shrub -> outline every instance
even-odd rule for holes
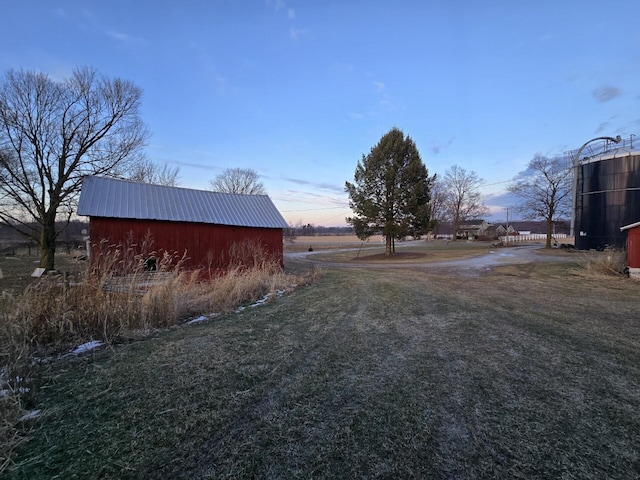
[[[145,331],[177,324],[190,316],[205,313],[222,313],[231,311],[239,305],[250,302],[279,290],[290,290],[294,285],[306,281],[296,276],[285,274],[277,264],[263,262],[252,268],[236,266],[225,274],[202,282],[199,271],[173,271],[157,273],[137,272],[127,276],[114,276],[110,271],[97,278],[90,275],[68,282],[59,276],[49,276],[27,288],[21,296],[3,303],[0,329],[3,350],[15,359],[27,356],[34,349],[45,349],[50,352],[61,351],[81,342],[97,339],[109,342],[135,331]]]
[[[580,269],[573,271],[579,275],[594,278],[610,276],[621,276],[626,274],[626,250],[607,249],[602,252],[583,252],[583,261]]]

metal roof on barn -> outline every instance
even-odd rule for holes
[[[232,194],[141,183],[107,177],[87,176],[83,180],[78,207],[78,215],[101,217],[189,222],[264,228],[285,228],[289,225],[267,195],[254,195]]]

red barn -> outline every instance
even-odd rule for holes
[[[621,231],[627,231],[627,265],[629,269],[629,274],[631,278],[640,279],[640,221],[620,228]]]
[[[267,195],[241,195],[147,184],[105,177],[87,176],[83,180],[78,209],[78,215],[89,216],[91,256],[93,262],[108,251],[120,250],[148,262],[147,266],[153,269],[157,260],[170,255],[175,259],[184,258],[184,267],[219,270],[227,268],[232,257],[238,260],[238,255],[265,256],[283,264],[283,231],[288,225]]]

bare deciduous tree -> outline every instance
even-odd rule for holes
[[[442,179],[434,175],[434,179],[431,188],[431,197],[430,201],[432,221],[431,222],[434,235],[437,235],[439,223],[440,221],[445,220],[446,216],[445,207],[445,194],[444,185]]]
[[[545,219],[547,229],[546,248],[551,248],[551,243],[553,231],[553,223],[563,216],[570,215],[571,209],[571,199],[572,185],[571,166],[569,162],[560,158],[551,158],[538,154],[529,162],[527,169],[519,174],[514,181],[507,189],[517,196],[522,202],[515,208],[527,219]]]
[[[160,166],[148,159],[144,159],[134,165],[127,176],[128,179],[136,182],[145,183],[168,186],[179,186],[179,167],[172,167],[165,163]]]
[[[474,219],[487,214],[488,210],[484,205],[482,200],[482,196],[479,189],[482,183],[482,179],[474,172],[469,172],[459,166],[455,165],[446,170],[442,180],[443,198],[443,210],[447,219],[452,222],[453,230],[453,239],[455,240],[457,231],[462,221]]]
[[[262,182],[260,182],[258,173],[254,169],[240,168],[227,168],[213,180],[210,181],[211,190],[226,193],[264,195],[266,191]]]
[[[92,68],[78,68],[67,81],[54,81],[45,74],[29,71],[8,71],[0,86],[0,221],[36,241],[40,251],[40,266],[49,269],[54,268],[55,244],[59,232],[56,228],[56,221],[63,213],[68,221],[74,211],[83,176],[88,175],[122,175],[141,158],[141,150],[148,136],[147,130],[139,115],[141,90],[130,81],[101,77]]]

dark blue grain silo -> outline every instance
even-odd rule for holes
[[[620,227],[640,221],[640,150],[634,149],[632,143],[628,144],[600,155],[581,160],[576,167],[577,176],[575,206],[575,248],[580,249],[593,249],[600,250],[607,247],[624,248],[626,241],[626,232],[621,232]]]

